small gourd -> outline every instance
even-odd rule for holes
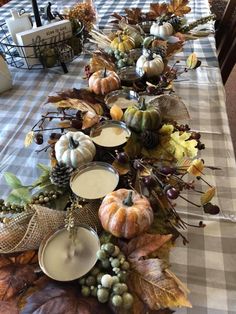
[[[135,43],[134,39],[130,36],[125,34],[118,34],[117,37],[114,38],[111,43],[110,46],[113,50],[117,50],[116,49],[122,52],[129,52],[130,50],[135,48]]]
[[[129,239],[134,237],[144,232],[149,228],[153,221],[153,212],[150,203],[146,197],[142,196],[136,192],[131,190],[123,189],[119,189],[108,194],[103,200],[98,212],[99,218],[104,229],[113,235],[117,237],[123,237]]]
[[[94,92],[95,94],[100,95],[104,95],[112,91],[116,90],[120,88],[120,79],[116,72],[105,69],[106,70],[100,70],[93,73],[90,77],[88,82],[90,90]]]
[[[89,136],[81,132],[67,132],[66,134],[62,135],[55,145],[55,153],[57,161],[71,167],[76,168],[88,162],[92,161],[95,155],[96,151],[95,145],[92,141]]]
[[[151,54],[151,52],[144,51],[144,52],[139,58],[136,63],[136,68],[138,72],[143,71],[149,79],[150,78],[155,77],[160,75],[163,72],[164,68],[164,63],[162,57],[159,55]]]
[[[160,25],[159,23],[153,23],[150,29],[150,34],[158,37],[165,38],[166,38],[172,35],[174,31],[172,24],[168,23],[170,22],[166,22]]]
[[[138,106],[131,106],[127,108],[124,114],[123,118],[127,126],[137,132],[143,132],[146,130],[156,130],[160,128],[162,118],[161,117],[161,113],[158,109],[153,106],[149,105],[146,105],[145,101],[143,98]]]

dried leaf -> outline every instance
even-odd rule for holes
[[[91,297],[84,297],[80,296],[78,286],[71,284],[64,284],[51,280],[47,278],[43,278],[40,280],[38,280],[33,288],[28,290],[21,298],[18,303],[21,310],[21,314],[42,313],[57,313],[80,314],[108,314],[109,310],[107,306],[100,303],[95,298]]]
[[[152,20],[154,20],[159,17],[167,13],[168,11],[168,7],[167,3],[151,3],[150,5],[150,9],[148,13],[147,12],[147,17]]]
[[[69,128],[71,125],[70,120],[63,120],[65,121],[60,121],[57,125],[57,127],[64,128]]]
[[[168,12],[177,16],[182,16],[190,12],[191,10],[192,9],[188,6],[187,5],[189,2],[189,0],[171,0],[169,5],[168,6]]]
[[[24,142],[24,146],[26,147],[30,146],[33,142],[34,138],[34,132],[32,131],[30,131],[26,134]]]
[[[90,64],[89,62],[90,68],[90,72],[93,73],[97,71],[102,70],[105,68],[108,70],[112,71],[116,71],[116,67],[114,62],[110,61],[106,58],[104,56],[98,55],[94,55],[90,60]]]
[[[87,111],[83,117],[83,121],[82,128],[83,130],[87,128],[89,128],[93,126],[99,122],[100,118],[97,114],[89,111],[88,112]]]
[[[200,159],[195,159],[195,161],[194,159],[189,167],[188,166],[187,172],[195,176],[200,176],[204,173],[202,173],[204,168],[204,164],[202,160]]]
[[[185,120],[190,118],[188,110],[185,104],[180,97],[171,95],[162,95],[153,99],[149,102],[150,105],[155,107],[161,112],[161,116],[163,120]]]
[[[50,160],[50,164],[53,169],[57,164],[57,159],[53,157],[51,157]]]
[[[124,148],[124,150],[128,155],[130,158],[134,158],[135,156],[139,156],[141,152],[142,148],[141,142],[140,141],[137,135],[133,132],[132,133],[127,142]]]
[[[37,278],[34,272],[36,266],[37,268],[37,253],[34,251],[28,251],[16,256],[0,257],[0,300],[8,301],[19,293],[23,289],[32,284]]]
[[[167,58],[169,58],[175,54],[182,51],[183,47],[183,45],[184,43],[180,41],[178,42],[177,42],[173,44],[168,44],[167,48],[166,57]]]
[[[77,99],[73,99],[69,98],[68,99],[59,101],[60,102],[53,103],[57,108],[74,109],[79,110],[83,112],[85,112],[89,111],[95,113],[97,113],[98,108],[95,107],[97,106],[92,105],[85,101]],[[98,109],[101,110],[101,108]]]
[[[148,305],[151,310],[157,310],[163,308],[181,307],[182,306],[187,307],[191,307],[191,303],[187,299],[186,295],[186,291],[182,291],[182,286],[171,276],[166,272],[162,268],[161,260],[155,259],[146,259],[148,260],[132,261],[131,263],[132,271],[130,274],[128,282],[129,282],[129,287],[137,294],[140,299]]]
[[[122,164],[120,163],[116,160],[114,160],[114,162],[112,164],[113,167],[118,171],[119,175],[123,175],[127,174],[130,170],[130,165],[129,163],[125,164]]]
[[[202,193],[201,200],[201,204],[203,205],[209,203],[214,196],[215,196],[216,188],[214,187],[210,187],[203,195]]]
[[[17,306],[16,302],[0,301],[0,313],[3,314],[18,314],[20,313]]]
[[[197,65],[198,61],[198,59],[196,53],[191,53],[188,57],[186,61],[186,64],[189,69],[195,69]]]
[[[146,257],[157,250],[164,244],[172,238],[171,234],[168,235],[150,234],[145,233],[131,240],[128,244],[127,251],[129,259],[134,259],[138,260],[143,257]]]
[[[132,23],[137,24],[142,21],[142,12],[141,8],[134,8],[128,9],[130,8],[125,8],[125,12],[129,21],[132,21]]]

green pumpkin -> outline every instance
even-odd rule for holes
[[[131,106],[127,108],[124,114],[124,120],[127,126],[137,132],[142,132],[146,130],[158,130],[161,124],[161,115],[159,111],[154,107],[150,105],[151,106],[146,106],[144,99],[143,99],[139,106]]]

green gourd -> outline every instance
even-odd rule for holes
[[[145,100],[143,98],[138,106],[131,106],[127,108],[124,114],[124,120],[127,126],[131,128],[133,130],[137,132],[142,132],[146,130],[156,130],[160,127],[161,123],[161,115],[160,111],[156,108],[150,105],[149,106],[145,104]]]

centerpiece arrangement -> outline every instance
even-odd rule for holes
[[[179,124],[176,120],[189,118],[187,108],[181,99],[174,94],[173,80],[182,73],[195,69],[201,64],[194,52],[189,56],[183,69],[178,68],[178,62],[171,62],[170,57],[182,48],[184,41],[194,35],[185,35],[193,26],[187,24],[183,16],[190,11],[187,0],[179,1],[173,0],[168,4],[150,4],[150,12],[144,14],[139,8],[127,10],[125,16],[114,14],[120,29],[107,35],[99,31],[90,30],[90,40],[98,45],[98,50],[93,53],[85,71],[88,83],[88,88],[66,90],[49,97],[45,105],[49,107],[25,138],[26,147],[34,142],[43,147],[39,151],[50,151],[51,166],[38,165],[42,172],[41,176],[29,186],[25,186],[13,173],[5,173],[5,177],[12,190],[7,199],[0,204],[1,213],[0,248],[1,253],[26,252],[1,258],[1,272],[5,274],[0,281],[0,311],[31,313],[38,310],[52,313],[56,308],[73,313],[173,313],[172,308],[192,306],[187,298],[188,290],[169,268],[168,254],[178,236],[182,238],[185,245],[189,240],[180,232],[189,227],[204,228],[203,221],[191,226],[178,215],[178,199],[182,199],[208,214],[219,214],[219,207],[211,202],[216,190],[203,177],[204,169],[217,169],[204,164],[204,159],[198,158],[198,151],[204,148],[200,133],[193,130],[186,124]],[[185,196],[186,191],[200,194],[197,204]],[[70,19],[77,19],[76,10],[71,9]],[[45,275],[35,273],[38,263]],[[208,21],[208,17],[193,25]],[[12,279],[14,275],[14,285],[9,285]],[[35,252],[39,247],[38,260]]]

